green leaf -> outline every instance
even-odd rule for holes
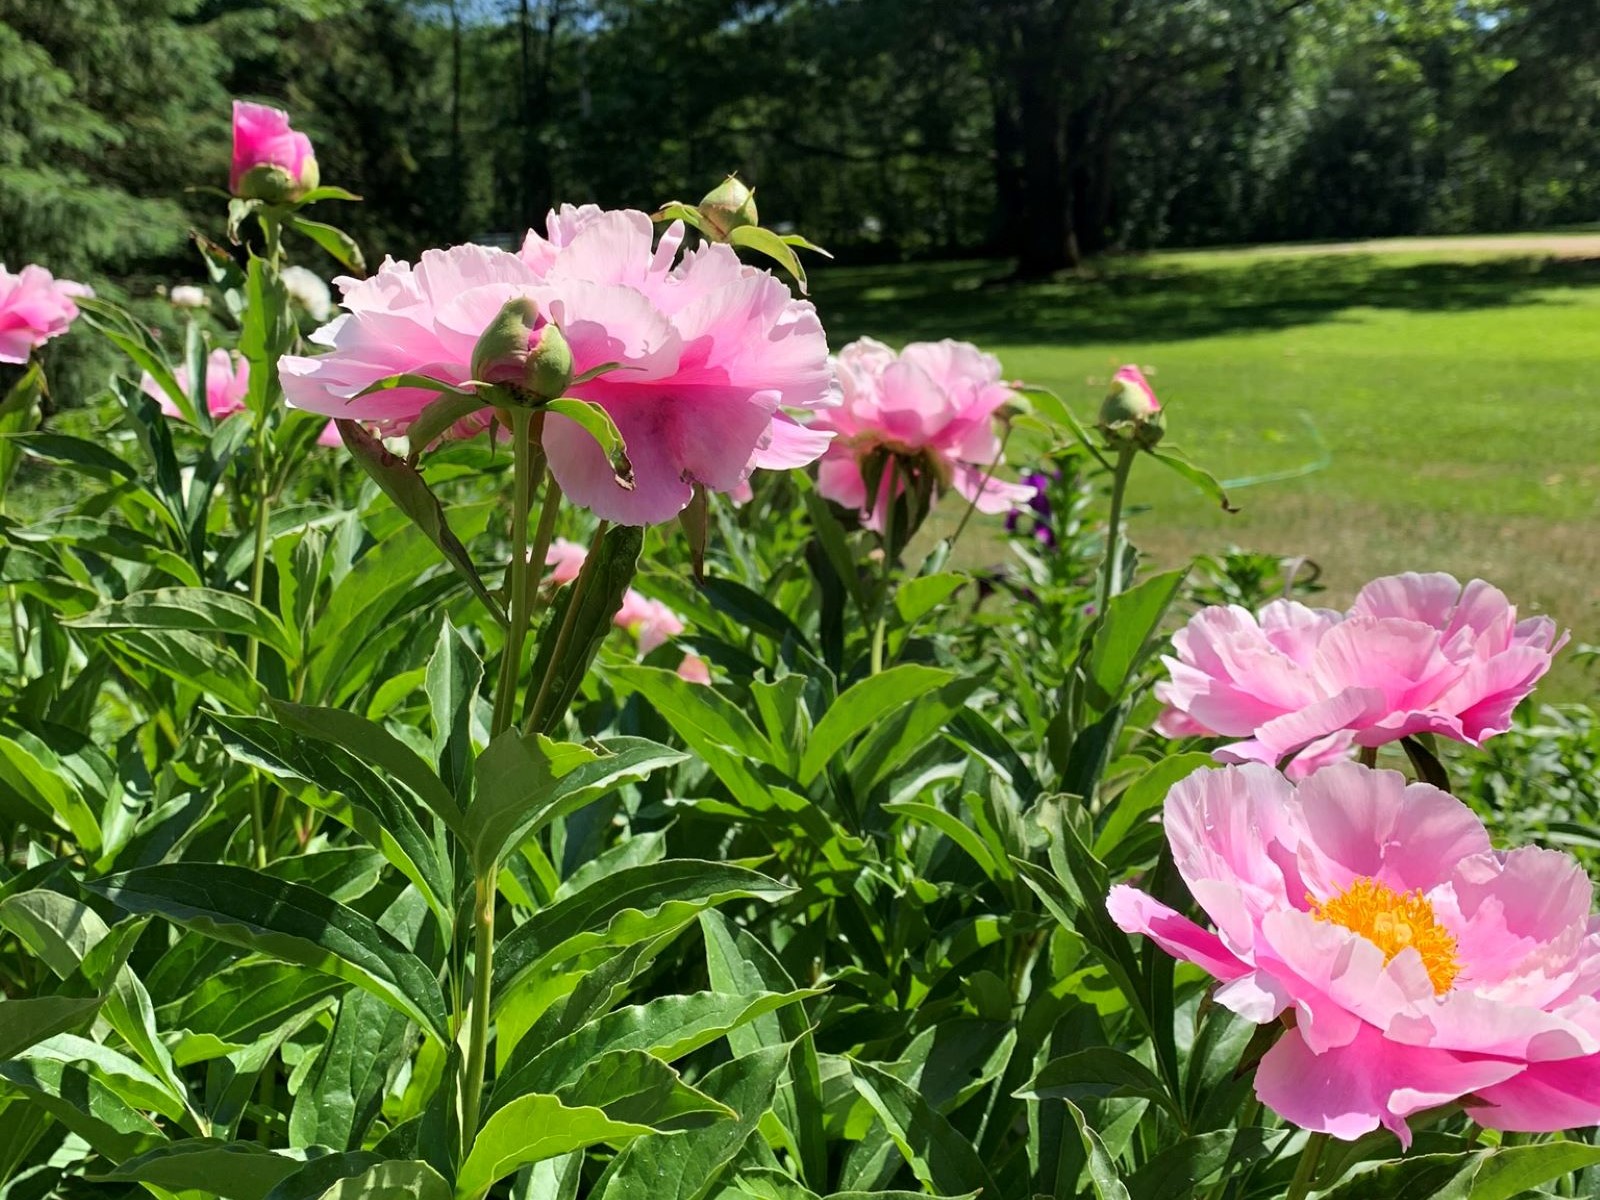
[[[970,576],[960,572],[944,572],[907,580],[895,592],[895,606],[902,620],[908,625],[914,625],[947,601],[959,590],[970,582]]]
[[[1225,512],[1238,512],[1230,503],[1222,486],[1210,473],[1190,462],[1174,449],[1170,448],[1153,448],[1148,451],[1151,457],[1164,464],[1208,498],[1216,501]]]
[[[479,1200],[496,1181],[523,1167],[596,1144],[620,1146],[652,1130],[646,1125],[613,1120],[597,1107],[569,1108],[552,1095],[534,1094],[520,1096],[494,1111],[479,1131],[457,1177],[456,1200]]]
[[[495,993],[502,998],[526,973],[601,945],[620,946],[642,941],[687,923],[708,907],[735,899],[779,900],[789,895],[793,889],[757,872],[731,864],[688,859],[677,859],[622,870],[535,914],[503,938],[494,960]]]
[[[643,528],[636,526],[610,526],[589,553],[573,585],[561,589],[542,630],[530,677],[542,683],[528,689],[522,725],[525,732],[549,734],[557,727],[573,701],[622,604],[627,589],[633,578],[643,540]]]
[[[1169,756],[1156,763],[1119,794],[1107,813],[1095,840],[1094,853],[1102,858],[1121,842],[1136,825],[1163,804],[1167,795],[1176,784],[1198,769],[1218,765],[1210,755],[1196,751]]]
[[[955,815],[933,805],[917,802],[890,802],[882,805],[883,811],[938,830],[964,851],[990,879],[1010,878],[1013,873],[1008,863],[1000,863],[979,834]]]
[[[1125,1181],[1131,1200],[1177,1200],[1182,1197],[1205,1194],[1202,1186],[1231,1164],[1244,1164],[1265,1156],[1262,1129],[1248,1127],[1239,1129],[1226,1129],[1184,1138],[1153,1155]]]
[[[403,388],[433,391],[446,398],[459,401],[472,401],[471,407],[447,421],[442,421],[442,413],[429,418],[430,422],[439,423],[435,436],[461,417],[489,406],[486,400],[471,389],[422,373],[403,372],[381,378],[363,388],[353,396],[352,400],[379,393]],[[417,438],[413,448],[420,449],[427,445],[433,438]],[[408,441],[418,427],[414,424],[408,428]],[[428,416],[426,407],[422,416]]]
[[[78,1063],[51,1057],[23,1058],[0,1063],[0,1081],[24,1092],[56,1120],[114,1163],[151,1150],[166,1140],[157,1126],[141,1111],[118,1094],[99,1073]]]
[[[790,1139],[803,1181],[824,1187],[827,1177],[827,1149],[823,1125],[825,1105],[812,1027],[803,1003],[785,1006],[728,1031],[729,1046],[737,1057],[764,1047],[786,1044],[792,1045],[789,1067],[790,1087],[777,1094],[774,1108]],[[721,913],[709,909],[699,917],[706,946],[708,976],[718,992],[737,994],[765,990],[775,993],[794,993],[795,982],[772,951],[746,930],[734,927]]]
[[[572,397],[550,400],[545,406],[551,412],[575,422],[593,438],[608,460],[617,484],[625,490],[632,490],[634,486],[633,470],[622,436],[610,414],[597,403]]]
[[[233,711],[253,712],[259,709],[262,693],[260,685],[247,671],[239,657],[204,635],[182,630],[146,630],[130,629],[113,632],[115,650],[162,673],[178,684],[210,696]]]
[[[278,618],[242,595],[201,588],[167,588],[135,593],[65,623],[76,628],[174,630],[255,638],[292,661],[297,651],[293,640]]]
[[[457,796],[465,795],[464,785],[472,768],[474,752],[473,737],[474,716],[484,672],[481,659],[463,634],[445,617],[441,623],[438,640],[426,667],[425,686],[429,700],[433,750],[444,786]]]
[[[820,994],[816,989],[736,994],[709,992],[665,997],[600,1015],[547,1046],[521,1042],[495,1083],[495,1103],[501,1103],[523,1092],[556,1092],[580,1079],[588,1064],[606,1053],[637,1049],[669,1062],[685,1056],[766,1015]]]
[[[342,709],[308,706],[273,700],[268,703],[282,725],[301,735],[341,747],[366,764],[390,775],[408,788],[451,828],[460,830],[461,814],[453,796],[430,766],[406,744],[375,722]]]
[[[80,1029],[94,1019],[104,1001],[103,997],[44,996],[35,998],[0,999],[0,1060],[15,1058],[28,1048],[56,1035]]]
[[[80,473],[105,481],[133,481],[139,478],[138,470],[99,444],[68,435],[48,432],[6,434],[4,440],[6,445],[18,445],[27,453],[47,461],[78,468]]]
[[[339,419],[337,425],[344,443],[358,463],[391,500],[435,545],[500,625],[508,625],[507,614],[481,580],[464,545],[449,526],[443,507],[415,469],[385,449],[380,440],[354,421]]]
[[[1065,428],[1107,471],[1113,470],[1112,464],[1106,459],[1085,428],[1061,398],[1049,389],[1036,386],[1018,387],[1015,392],[1047,425]]]
[[[951,672],[918,664],[904,664],[867,678],[849,688],[838,697],[816,724],[801,761],[799,782],[807,787],[841,749],[853,738],[884,720],[888,715],[952,681],[955,677]]]
[[[1127,1188],[1122,1181],[1113,1159],[1100,1136],[1088,1123],[1079,1107],[1068,1099],[1066,1104],[1078,1131],[1088,1158],[1088,1172],[1097,1200],[1130,1200]]]
[[[711,1115],[733,1117],[733,1111],[683,1082],[678,1073],[660,1059],[640,1049],[611,1050],[586,1064],[581,1076],[555,1093],[566,1106],[599,1108],[614,1120],[656,1127],[677,1126],[683,1118]]]
[[[416,454],[426,450],[448,430],[460,421],[481,411],[487,406],[484,398],[475,392],[461,390],[425,377],[402,375],[393,378],[411,381],[403,386],[434,386],[445,393],[426,405],[416,419],[407,426],[406,435],[410,453]],[[380,385],[372,385],[360,395],[373,390]]]
[[[608,676],[627,688],[639,692],[695,752],[703,752],[708,745],[727,747],[760,764],[776,757],[772,747],[745,710],[714,689],[687,682],[671,671],[655,667],[630,666],[610,668]]]
[[[850,1063],[852,1083],[876,1113],[918,1180],[926,1187],[952,1193],[980,1190],[984,1196],[1002,1194],[970,1141],[943,1116],[931,1108],[918,1092],[876,1065],[854,1060]]]
[[[493,740],[473,765],[476,785],[473,803],[465,815],[463,832],[471,860],[479,872],[488,871],[542,826],[575,811],[624,784],[642,780],[655,771],[685,760],[682,753],[644,739],[618,738],[589,747],[553,741],[541,735],[523,736],[512,728]]]
[[[736,227],[728,235],[728,242],[735,247],[751,249],[772,259],[789,272],[796,281],[802,294],[807,293],[807,278],[803,267],[790,242],[773,231],[754,225]]]
[[[306,802],[354,829],[418,887],[444,923],[448,925],[452,893],[451,878],[434,841],[417,821],[413,803],[394,789],[381,772],[373,770],[341,746],[300,735],[270,719],[212,714],[211,719],[228,754],[278,779],[306,783],[343,797],[348,805],[330,805],[304,795]]]
[[[296,206],[303,206],[326,200],[334,200],[360,202],[361,197],[343,188],[329,185],[324,185],[309,190],[296,201]]]
[[[281,394],[278,372],[279,359],[291,350],[299,336],[298,327],[291,313],[288,293],[275,266],[251,252],[246,267],[245,298],[238,348],[250,366],[246,405],[250,413],[263,416],[272,410]]]
[[[103,833],[99,823],[70,776],[52,751],[36,737],[18,729],[13,731],[21,741],[0,735],[0,796],[23,804],[43,818],[35,824],[47,828],[54,819],[70,831],[80,847],[90,855],[98,855],[102,847]]]
[[[1181,1121],[1182,1114],[1155,1072],[1128,1054],[1106,1047],[1092,1047],[1050,1061],[1036,1073],[1032,1079],[1014,1094],[1023,1099],[1065,1099],[1073,1102],[1091,1099],[1137,1097],[1153,1100]]]
[[[306,1200],[453,1200],[449,1183],[427,1162],[391,1160],[374,1164],[334,1183],[318,1194],[306,1193]],[[289,1200],[288,1196],[280,1191],[268,1200]]]
[[[38,425],[38,402],[44,391],[44,378],[42,366],[35,361],[29,365],[20,379],[14,384],[0,403],[0,498],[5,495],[16,466],[21,446],[11,435],[29,432]]]
[[[176,1142],[124,1161],[117,1169],[93,1178],[96,1183],[142,1183],[174,1192],[196,1190],[227,1200],[263,1200],[275,1186],[301,1168],[304,1158],[273,1152],[253,1143],[226,1142],[210,1138],[197,1138]]]
[[[1366,1165],[1333,1188],[1316,1193],[1318,1200],[1465,1200],[1472,1195],[1472,1182],[1485,1157],[1484,1152],[1411,1154],[1404,1158]]]
[[[1530,1145],[1495,1149],[1484,1159],[1472,1182],[1469,1200],[1510,1200],[1534,1188],[1600,1164],[1600,1147],[1582,1142],[1559,1140]]]
[[[1187,576],[1187,568],[1155,575],[1111,599],[1108,610],[1096,631],[1087,666],[1089,704],[1098,712],[1108,711],[1121,699],[1132,676],[1153,650],[1161,622]]]
[[[595,1200],[702,1200],[754,1132],[762,1115],[769,1109],[788,1060],[788,1046],[768,1047],[723,1064],[707,1074],[701,1089],[738,1114],[736,1119],[673,1135],[657,1134],[634,1142],[615,1159],[595,1189]]]
[[[305,887],[280,881],[245,868],[219,865],[177,864],[142,868],[87,885],[128,911],[155,914],[221,941],[329,974],[369,991],[416,1021],[428,1034],[447,1042],[445,1006],[437,979],[424,963],[366,917]]]
[[[312,240],[343,266],[358,275],[365,274],[366,267],[362,251],[354,239],[335,226],[296,215],[290,218],[287,223],[293,229]]]

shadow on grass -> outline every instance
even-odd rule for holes
[[[1006,282],[1004,262],[973,261],[817,271],[815,298],[835,346],[865,334],[896,342],[957,336],[992,343],[1073,345],[1125,340],[1168,341],[1254,331],[1271,331],[1324,321],[1354,306],[1433,312],[1468,311],[1530,302],[1532,292],[1555,287],[1600,286],[1600,259],[1561,260],[1544,257],[1497,258],[1459,262],[1412,262],[1381,255],[1343,253],[1302,257],[1254,258],[1227,265],[1136,258],[1107,261],[1080,275],[1039,283]]]

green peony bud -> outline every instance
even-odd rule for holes
[[[759,220],[753,191],[734,175],[729,175],[721,184],[706,195],[697,206],[701,216],[713,232],[716,241],[726,241],[733,230],[742,227],[759,225]]]
[[[571,348],[557,324],[547,322],[536,331],[529,342],[522,385],[540,401],[558,399],[565,395],[572,379],[574,366]]]
[[[570,348],[559,328],[542,317],[535,302],[525,297],[515,297],[505,303],[477,340],[471,362],[472,378],[488,383],[505,385],[535,401],[546,401],[564,396],[573,374],[573,361]]]
[[[1131,445],[1150,450],[1161,441],[1165,431],[1165,417],[1160,403],[1148,381],[1137,367],[1130,365],[1118,369],[1099,413],[1098,426],[1108,441],[1115,445]]]

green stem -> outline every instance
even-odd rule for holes
[[[537,691],[525,709],[524,732],[533,732],[535,723],[542,715],[548,698],[574,632],[577,615],[580,611],[591,572],[584,569],[572,585],[573,589],[545,672]],[[601,520],[591,542],[589,553],[590,560],[599,563],[595,556],[599,555],[609,523]]]
[[[1106,552],[1098,612],[1103,615],[1107,611],[1110,600],[1122,590],[1122,546],[1121,529],[1123,505],[1127,481],[1136,452],[1134,447],[1124,447],[1120,452],[1113,474]]]
[[[1310,1194],[1312,1181],[1330,1137],[1327,1133],[1312,1133],[1302,1153],[1296,1172],[1285,1196],[1285,1200],[1304,1200]]]
[[[896,512],[897,461],[891,456],[887,461],[880,481],[878,494],[871,498],[875,508],[881,506],[884,516],[879,587],[877,592],[870,655],[870,673],[875,675],[883,671],[886,638],[889,595],[892,571],[900,549],[897,533]],[[883,500],[886,491],[888,499]]]
[[[508,417],[513,439],[514,487],[511,539],[511,559],[506,573],[511,589],[511,612],[496,690],[491,736],[497,736],[513,723],[515,698],[525,640],[530,618],[530,573],[528,534],[528,520],[534,483],[534,452],[531,435],[533,413],[526,409],[513,408]],[[545,522],[541,513],[541,528]]]
[[[251,599],[257,605],[261,605],[264,589],[269,510],[268,483],[261,451],[265,444],[266,424],[262,420],[256,430],[258,449],[256,467],[260,478],[255,517],[255,540],[251,579]],[[252,781],[252,826],[256,865],[264,868],[268,861],[269,848],[264,811],[265,800],[262,780],[258,774]],[[259,679],[258,667],[260,646],[257,638],[251,636],[246,643],[246,672],[251,679]]]
[[[492,867],[476,883],[473,995],[471,1003],[466,1054],[462,1119],[462,1143],[464,1151],[471,1146],[477,1131],[487,1059],[487,1047],[491,996],[497,868]]]
[[[1361,747],[1358,751],[1358,760],[1360,764],[1370,768],[1375,768],[1377,760],[1378,747]]]

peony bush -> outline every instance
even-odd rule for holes
[[[1423,570],[1352,585],[1348,610],[1313,606],[1318,574],[1241,552],[1155,570],[1128,536],[1137,463],[1164,467],[1227,508],[1223,486],[1174,447],[1190,397],[1158,395],[1144,367],[1115,369],[1102,396],[1062,397],[1007,376],[997,356],[963,341],[829,344],[827,301],[806,299],[809,241],[762,226],[753,189],[736,178],[656,212],[561,206],[512,250],[463,243],[376,267],[333,221],[353,195],[321,182],[314,146],[281,109],[239,102],[226,207],[198,238],[200,283],[173,282],[158,325],[36,263],[0,273],[0,462],[8,632],[0,641],[0,1197],[219,1197],[225,1200],[783,1200],[1488,1197],[1590,1194],[1600,1163],[1600,925],[1587,872],[1587,780],[1509,812],[1553,754],[1570,777],[1594,765],[1581,720],[1558,737],[1525,716],[1566,635],[1559,615],[1530,614],[1492,584]],[[91,338],[122,356],[102,396],[50,396],[46,371]]]

